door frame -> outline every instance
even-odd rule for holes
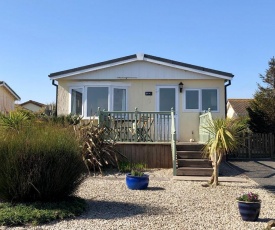
[[[177,140],[181,139],[179,137],[179,86],[175,84],[171,84],[169,85],[156,85],[156,105],[155,107],[156,111],[161,112],[159,111],[160,95],[160,89],[163,88],[174,88],[175,90],[175,104],[176,108],[173,108],[174,110],[175,121],[176,133]]]

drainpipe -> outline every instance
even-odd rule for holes
[[[55,80],[52,80],[52,86],[53,84],[56,88],[56,107],[55,111],[53,115],[56,116],[57,116],[57,112],[58,98],[58,84],[55,83]]]
[[[224,85],[225,91],[225,117],[227,117],[227,87],[231,85],[231,80],[229,80],[228,79],[227,84]]]

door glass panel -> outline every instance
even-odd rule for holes
[[[108,87],[88,87],[87,90],[87,116],[92,116],[96,114],[99,106],[101,110],[108,110]]]
[[[175,88],[160,88],[159,93],[159,111],[171,111],[171,108],[173,108],[175,112],[176,111],[175,94]]]
[[[72,89],[71,94],[71,114],[78,115],[82,115],[82,88],[75,88],[77,89]]]
[[[126,111],[126,89],[114,88],[113,109],[115,111]]]
[[[197,90],[187,90],[185,96],[186,94],[186,109],[199,109],[199,91]]]

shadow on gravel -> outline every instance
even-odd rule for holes
[[[158,215],[164,212],[166,210],[155,207],[150,206],[150,207],[129,203],[124,202],[106,201],[101,201],[87,200],[88,206],[89,204],[88,211],[80,218],[84,219],[101,219],[108,220],[112,219],[129,217],[142,214],[153,215]]]
[[[274,219],[266,218],[258,218],[257,222],[262,222],[266,223],[271,220],[272,220]],[[260,213],[260,215],[261,215],[261,214]]]
[[[166,190],[164,188],[160,187],[149,187],[145,190],[157,191]]]

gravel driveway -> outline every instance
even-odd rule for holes
[[[262,229],[266,227],[266,223],[271,219],[275,219],[275,196],[267,191],[260,188],[254,181],[247,179],[247,183],[234,183],[224,182],[216,188],[205,187],[206,182],[182,181],[177,181],[172,179],[172,170],[168,169],[156,170],[150,171],[150,181],[148,190],[139,191],[127,189],[125,183],[125,175],[118,175],[112,174],[102,177],[89,177],[81,186],[78,195],[86,199],[89,205],[89,210],[84,214],[76,219],[63,221],[31,228],[27,228],[29,229],[113,229],[184,229],[220,229],[233,230],[240,229],[244,230],[249,229]],[[238,211],[236,197],[242,193],[252,191],[258,193],[262,202],[262,208],[258,222],[246,222],[242,221]],[[27,229],[18,227],[6,229]],[[223,171],[224,175],[228,171]]]

